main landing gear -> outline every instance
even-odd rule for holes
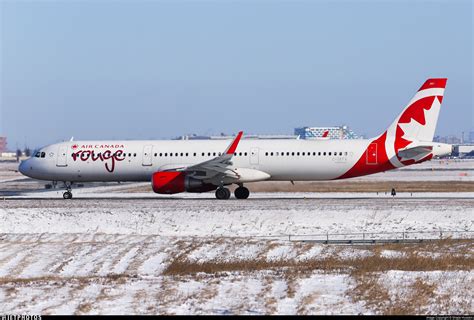
[[[222,200],[226,200],[230,198],[231,193],[229,189],[224,187],[218,187],[215,193],[217,199]]]
[[[72,199],[72,192],[71,183],[65,183],[66,189],[66,190],[63,194],[63,198],[66,199]]]
[[[248,188],[241,186],[239,186],[236,190],[235,188],[234,194],[237,199],[247,199],[249,196],[250,192],[249,192]]]
[[[230,190],[228,188],[222,187],[218,187],[215,193],[217,199],[222,200],[226,200],[230,198],[231,194]],[[250,193],[248,189],[242,185],[240,185],[236,190],[235,188],[234,194],[237,199],[246,199],[248,198]]]

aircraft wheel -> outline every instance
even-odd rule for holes
[[[68,191],[67,191],[63,193],[63,198],[66,199],[72,199],[72,193]]]
[[[234,193],[236,198],[239,199],[246,199],[248,198],[250,193],[248,189],[248,188],[242,186],[235,189]]]
[[[222,187],[223,188],[218,188],[215,193],[217,199],[224,200],[229,199],[231,194],[231,191],[230,193],[229,189]]]

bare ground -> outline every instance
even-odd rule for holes
[[[316,192],[320,193],[337,192],[391,192],[393,187],[398,192],[474,192],[474,182],[468,181],[360,181],[342,180],[340,181],[310,182],[295,182],[294,185],[289,182],[274,182],[276,181],[267,182],[249,183],[245,185],[253,192]],[[133,186],[127,189],[121,189],[120,192],[135,193],[153,192],[150,185]],[[233,191],[237,186],[232,186],[229,188]]]

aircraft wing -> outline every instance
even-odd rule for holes
[[[187,165],[162,168],[161,171],[185,171],[190,176],[197,179],[211,181],[218,184],[221,181],[225,179],[239,179],[240,175],[237,171],[232,169],[232,165],[231,160],[235,152],[243,134],[241,130],[223,153],[216,157],[194,165],[186,166]]]

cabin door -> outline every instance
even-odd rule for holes
[[[67,161],[68,145],[60,145],[58,149],[57,160],[57,164],[55,164],[59,167],[63,167],[67,166]]]
[[[367,164],[372,165],[374,165],[378,163],[377,154],[377,144],[375,143],[371,143],[368,148],[367,151],[366,157],[367,161]]]
[[[143,158],[142,165],[145,166],[151,166],[152,164],[152,152],[153,146],[151,145],[145,145],[143,149]]]
[[[250,164],[258,165],[259,163],[259,149],[257,148],[251,148],[250,153]]]

